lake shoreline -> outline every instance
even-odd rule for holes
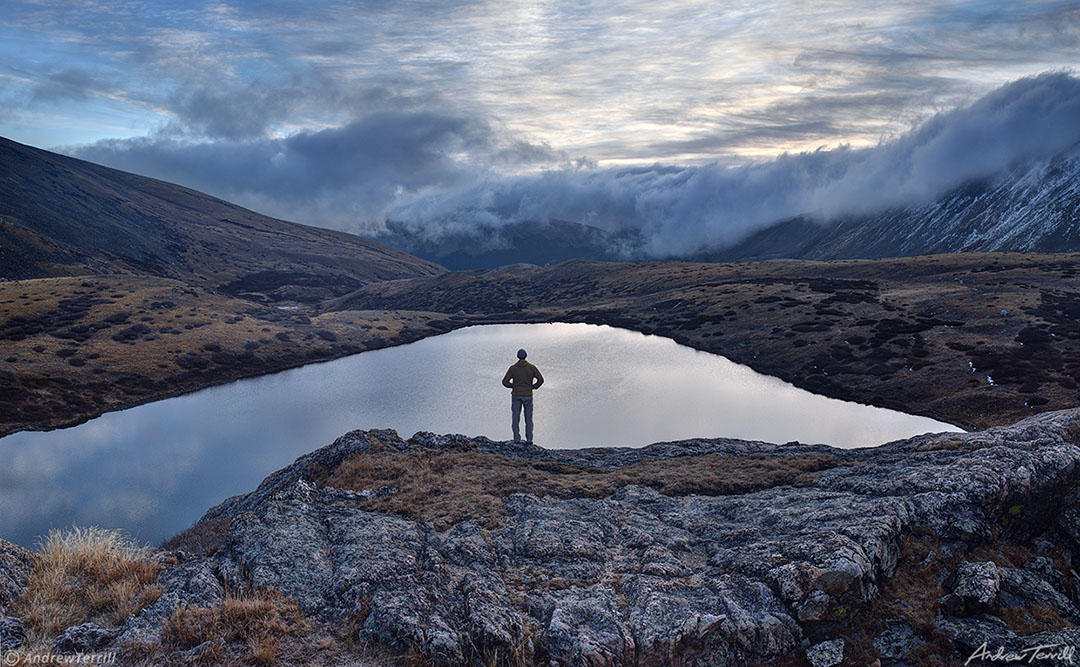
[[[1079,356],[1074,340],[1080,333],[1075,304],[1060,296],[1080,262],[1080,256],[993,253],[836,262],[777,261],[733,264],[567,262],[556,267],[454,272],[436,278],[373,283],[352,295],[291,311],[228,297],[175,281],[127,276],[93,276],[94,289],[81,288],[82,277],[0,283],[0,295],[47,298],[50,289],[76,303],[100,291],[129,294],[116,305],[93,303],[71,314],[58,307],[40,332],[4,340],[6,360],[0,371],[9,388],[0,401],[0,434],[60,428],[115,411],[249,377],[255,377],[379,348],[404,344],[470,325],[498,323],[577,322],[608,325],[669,338],[682,345],[724,357],[817,394],[925,416],[969,430],[1008,423],[1032,414],[1074,405],[1076,383],[1064,366]],[[114,343],[115,328],[63,343],[73,322],[92,322],[123,315],[157,318],[155,325],[194,327],[164,340],[155,332]],[[984,315],[988,302],[1006,304],[1009,316]],[[74,366],[56,355],[69,346],[82,365]],[[1047,262],[1044,269],[1033,269],[1035,259]],[[159,314],[157,306],[164,301],[171,309]],[[218,343],[220,353],[203,349]],[[992,384],[983,375],[999,375]]]
[[[222,385],[105,415],[81,426],[47,432],[22,432],[0,439],[0,454],[8,463],[0,510],[6,517],[7,538],[27,545],[53,528],[72,524],[122,528],[140,540],[157,542],[182,529],[222,497],[241,492],[278,467],[349,430],[379,428],[409,434],[440,431],[501,440],[511,437],[507,392],[499,381],[518,347],[525,347],[547,377],[536,403],[536,442],[550,451],[648,446],[658,442],[687,442],[696,438],[723,438],[795,447],[801,442],[844,448],[870,447],[923,434],[954,432],[956,427],[933,420],[816,395],[723,358],[679,345],[671,340],[598,324],[480,324],[411,343]]]
[[[158,393],[125,403],[119,403],[107,410],[80,415],[70,421],[47,425],[30,425],[5,430],[0,426],[0,438],[19,432],[46,432],[78,426],[108,413],[117,412],[159,401],[195,393],[210,388],[226,385],[243,380],[267,376],[293,369],[326,363],[371,351],[411,344],[432,336],[442,335],[443,331],[436,331],[429,334],[419,336],[415,339],[390,342],[381,345],[378,339],[371,341],[366,349],[355,351],[346,351],[311,360],[287,361],[275,366],[272,360],[267,363],[265,369],[237,374],[233,374],[209,380],[204,383],[178,390]]]
[[[46,432],[78,426],[108,413],[121,411],[159,401],[195,393],[210,388],[226,385],[243,380],[273,375],[284,371],[331,362],[363,353],[408,345],[433,337],[470,327],[506,324],[587,324],[619,328],[649,336],[655,335],[700,352],[726,358],[712,350],[695,346],[687,339],[682,340],[649,330],[642,330],[610,324],[602,318],[587,317],[580,320],[539,320],[531,318],[511,318],[495,317],[458,320],[452,328],[441,328],[424,332],[418,332],[415,338],[388,340],[375,338],[365,341],[366,349],[343,351],[308,360],[290,360],[276,365],[270,359],[264,368],[246,373],[230,374],[177,390],[158,393],[125,403],[119,403],[109,409],[80,415],[68,421],[6,429],[0,426],[0,438],[19,432]],[[904,412],[903,406],[878,405],[855,400],[843,391],[832,394],[824,393],[818,395],[857,404]],[[967,430],[972,427],[927,415],[918,414]]]
[[[109,412],[119,411],[247,378],[258,377],[373,350],[405,344],[448,331],[453,320],[442,314],[385,310],[324,313],[305,304],[291,311],[232,298],[172,280],[133,276],[96,276],[0,282],[0,297],[19,294],[62,304],[34,317],[42,330],[28,334],[13,333],[11,323],[25,316],[0,323],[0,337],[7,360],[0,368],[0,379],[9,385],[0,402],[0,438],[21,431],[49,431],[79,425]],[[136,335],[124,335],[146,317],[157,321]],[[73,338],[73,323],[91,329]],[[110,317],[120,324],[107,326]]]

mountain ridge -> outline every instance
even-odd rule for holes
[[[868,259],[954,252],[1070,252],[1080,248],[1080,145],[1049,159],[1023,162],[996,176],[971,180],[926,204],[889,209],[869,214],[843,216],[832,222],[819,222],[805,215],[776,222],[728,248],[703,254],[698,258],[713,261],[777,258],[808,259]]]
[[[374,280],[436,275],[445,269],[377,242],[339,231],[313,227],[268,217],[192,189],[90,163],[0,138],[0,278],[17,279],[102,273],[135,273],[182,280],[204,286],[243,292],[253,280],[263,292],[289,285],[325,288],[336,294]]]
[[[997,174],[970,179],[924,203],[883,208],[867,213],[850,213],[826,218],[810,213],[788,217],[764,224],[727,247],[709,247],[662,258],[706,262],[781,259],[831,260],[836,259],[876,259],[962,252],[1080,252],[1080,144],[1050,158],[1021,160]],[[554,264],[572,257],[599,261],[656,260],[647,250],[647,234],[640,230],[613,231],[572,221],[554,219],[506,223],[483,231],[469,228],[429,238],[414,229],[394,224],[379,240],[456,270],[493,268],[500,263]]]

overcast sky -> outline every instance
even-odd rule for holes
[[[751,0],[745,1],[477,2],[185,2],[6,0],[0,4],[0,135],[195,186],[268,213],[316,224],[359,229],[390,215],[447,220],[452,203],[470,197],[465,210],[491,210],[490,198],[519,178],[574,181],[644,168],[654,175],[685,167],[723,168],[769,163],[785,152],[858,149],[896,142],[937,115],[968,107],[1009,83],[1045,72],[1072,72],[1080,66],[1080,2],[1045,1],[889,2]],[[610,225],[618,211],[594,211],[593,222]],[[644,216],[636,199],[625,204]]]

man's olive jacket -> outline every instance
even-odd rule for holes
[[[512,396],[532,396],[533,390],[543,385],[544,379],[539,370],[532,364],[523,359],[509,367],[501,383],[506,387],[512,389]]]

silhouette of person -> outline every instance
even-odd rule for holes
[[[502,381],[503,386],[512,389],[512,426],[514,443],[521,443],[519,425],[520,415],[524,407],[525,419],[526,442],[531,445],[533,441],[533,391],[538,388],[544,383],[544,379],[539,370],[532,364],[526,361],[527,353],[523,348],[517,351],[518,362],[510,366]]]

